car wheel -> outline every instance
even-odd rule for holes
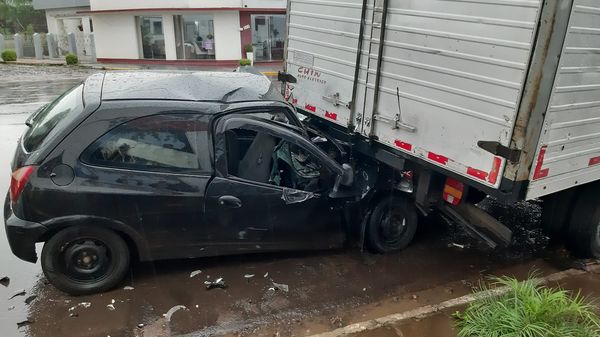
[[[56,288],[72,295],[82,295],[106,291],[114,287],[122,280],[129,268],[130,258],[129,250],[124,240],[117,234],[110,230],[102,228],[79,226],[75,226],[62,230],[51,237],[45,244],[42,252],[41,263],[43,271],[46,277]]]
[[[597,191],[600,184],[591,184],[583,187],[578,191],[569,226],[568,233],[568,246],[572,252],[581,257],[587,257],[600,258],[600,196]]]
[[[370,249],[378,253],[386,253],[403,249],[410,244],[415,234],[417,227],[417,213],[413,204],[408,198],[397,197],[387,197],[381,200],[375,207],[372,212],[368,223],[367,234],[367,242]]]

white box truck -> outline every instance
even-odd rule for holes
[[[505,243],[510,241],[510,230],[472,205],[483,194],[509,201],[542,198],[544,226],[550,234],[564,237],[571,248],[583,255],[600,257],[600,49],[600,0],[298,0],[288,0],[285,72],[281,73],[285,98],[310,120],[312,125],[348,144],[356,153],[393,168],[403,180],[414,179],[414,191],[401,181],[396,187],[411,192],[417,208],[425,213],[434,208],[441,209],[482,237]]]

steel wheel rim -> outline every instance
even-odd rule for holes
[[[93,238],[79,238],[66,243],[61,247],[57,262],[59,267],[64,275],[74,282],[83,283],[92,283],[100,281],[106,278],[109,274],[111,261],[112,261],[110,250],[104,242]]]

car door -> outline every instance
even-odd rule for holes
[[[215,177],[208,186],[205,200],[206,206],[207,225],[212,228],[213,240],[219,243],[222,250],[231,252],[249,250],[320,249],[341,246],[345,237],[342,228],[342,207],[327,196],[334,184],[331,180],[317,188],[308,188],[307,186],[278,184],[274,181],[280,168],[274,167],[276,155],[282,144],[291,144],[312,155],[324,171],[338,171],[329,173],[334,176],[341,173],[339,165],[301,135],[293,131],[288,127],[256,117],[239,115],[230,115],[217,122],[214,134],[215,152]]]

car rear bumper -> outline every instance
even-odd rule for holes
[[[47,232],[47,228],[41,224],[23,220],[15,216],[12,211],[10,206],[10,202],[7,197],[4,207],[4,217],[6,234],[11,249],[14,255],[23,260],[34,263],[37,261],[37,255],[35,249],[35,243],[39,241],[43,234]]]

